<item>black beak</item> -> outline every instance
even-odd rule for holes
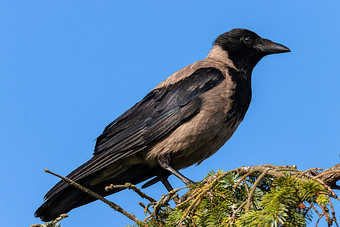
[[[255,44],[255,49],[259,50],[258,51],[263,53],[267,55],[268,54],[274,54],[279,53],[290,52],[290,49],[283,45],[273,42],[270,40],[266,39],[262,39],[260,43],[256,45]]]

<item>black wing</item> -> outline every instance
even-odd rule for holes
[[[208,68],[202,68],[197,70],[191,75],[174,84],[153,90],[143,98],[143,100],[136,104],[131,108],[106,127],[102,134],[97,139],[93,158],[72,172],[68,177],[76,181],[88,176],[104,168],[113,163],[137,153],[147,148],[168,135],[184,122],[190,119],[199,112],[202,100],[199,95],[218,85],[225,79],[221,71],[215,68],[210,67]],[[67,185],[57,185],[46,194],[47,198],[59,191]]]
[[[196,70],[192,75],[174,84],[151,91],[142,101],[136,104],[122,115],[106,127],[102,134],[97,139],[94,155],[97,155],[103,152],[118,153],[124,152],[120,155],[129,156],[132,148],[138,148],[156,142],[178,127],[180,123],[186,120],[199,111],[201,101],[198,97],[200,94],[220,84],[224,77],[222,73],[217,68],[204,68]]]

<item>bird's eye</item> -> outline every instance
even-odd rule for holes
[[[243,42],[248,45],[251,44],[252,40],[250,37],[245,37],[244,39],[243,37]]]

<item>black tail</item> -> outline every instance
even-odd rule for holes
[[[35,217],[39,217],[43,221],[49,221],[53,220],[61,215],[61,214],[66,213],[75,208],[83,205],[87,204],[96,200],[95,198],[74,187],[69,185],[60,191],[57,191],[55,194],[49,195],[47,200],[37,209],[35,213]],[[152,169],[146,166],[142,165],[134,165],[129,168],[113,178],[109,179],[105,179],[102,181],[98,182],[98,178],[103,176],[101,171],[93,174],[89,176],[84,179],[77,181],[82,185],[99,194],[102,196],[106,196],[117,192],[121,190],[121,189],[105,191],[105,187],[111,184],[118,185],[128,183],[137,184],[150,178],[156,175],[158,170]],[[49,191],[53,191],[53,187],[52,189]]]

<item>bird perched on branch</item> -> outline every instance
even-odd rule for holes
[[[213,154],[231,137],[244,117],[251,101],[251,76],[253,68],[266,55],[291,51],[287,47],[262,38],[255,33],[245,29],[234,29],[217,37],[211,50],[205,59],[194,63],[176,72],[156,87],[139,102],[107,126],[103,132],[97,139],[93,157],[88,161],[70,173],[67,177],[103,196],[114,193],[120,190],[105,191],[105,186],[112,184],[119,185],[127,183],[137,184],[152,178],[141,187],[147,187],[159,181],[163,183],[168,190],[173,190],[167,179],[172,173],[187,185],[194,183],[177,171],[179,170],[200,163]],[[46,201],[41,205],[35,213],[35,217],[39,217],[44,221],[49,221],[75,208],[91,202],[96,199],[60,180],[45,196]]]

